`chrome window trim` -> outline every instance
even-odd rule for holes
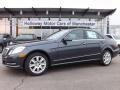
[[[74,41],[78,41],[89,40],[106,40],[104,39],[79,39],[77,40],[71,40]]]

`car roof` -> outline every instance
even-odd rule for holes
[[[21,35],[36,35],[34,34],[18,34]]]
[[[66,29],[70,31],[77,30],[88,30],[98,32],[91,28],[75,28],[73,29]],[[65,30],[65,29],[64,28],[64,30]]]

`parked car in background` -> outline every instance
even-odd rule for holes
[[[10,44],[16,44],[29,42],[40,39],[34,34],[21,34],[17,36],[14,40],[15,41],[10,42]]]
[[[105,36],[102,35],[97,32],[90,29],[81,29],[80,28],[76,29],[62,30],[51,35],[44,40],[28,43],[20,44],[6,47],[6,49],[4,49],[2,56],[2,63],[8,67],[18,68],[22,68],[23,69],[27,72],[32,75],[40,75],[47,71],[48,67],[51,66],[65,64],[71,63],[75,63],[87,61],[99,61],[101,65],[107,66],[111,64],[112,58],[118,55],[119,49],[117,44],[114,40],[110,39]]]
[[[120,35],[108,34],[106,34],[107,37],[116,41],[120,49]]]
[[[12,40],[13,42],[13,37],[11,35],[7,34],[0,34],[0,54],[3,50],[5,46],[6,47]]]

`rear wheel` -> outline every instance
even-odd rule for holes
[[[110,64],[112,60],[112,55],[110,51],[109,50],[105,50],[103,53],[102,57],[101,64],[105,66],[110,65]]]
[[[0,45],[0,54],[3,50],[3,45]]]
[[[48,59],[44,54],[40,53],[34,53],[29,56],[28,57],[25,63],[25,68],[26,72],[30,74],[31,75],[37,76],[42,74],[46,72],[48,68]]]

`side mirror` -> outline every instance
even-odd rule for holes
[[[41,40],[41,37],[37,37],[38,40]]]
[[[67,42],[73,41],[70,39],[65,38],[61,40],[63,41],[62,42],[65,44],[67,44]]]

